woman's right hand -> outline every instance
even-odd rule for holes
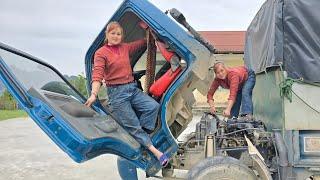
[[[214,106],[210,106],[210,111],[212,114],[216,114],[216,108]]]
[[[85,104],[87,107],[91,107],[91,105],[95,102],[97,98],[96,97],[94,94],[91,94],[91,95],[87,100],[85,103]]]

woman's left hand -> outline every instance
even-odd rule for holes
[[[86,106],[89,107],[96,101],[96,96],[93,94],[92,94],[85,103]]]
[[[231,114],[229,109],[225,109],[223,112],[223,116],[228,117],[230,117],[230,113]]]

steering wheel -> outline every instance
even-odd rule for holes
[[[138,70],[140,71],[135,71],[133,72],[134,80],[136,80],[138,87],[139,88],[143,91],[143,90],[140,79],[142,79],[140,78],[146,74],[146,70]]]

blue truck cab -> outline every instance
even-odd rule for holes
[[[99,93],[99,99],[91,108],[85,107],[86,97],[82,94],[55,68],[46,62],[26,53],[0,43],[0,79],[19,104],[56,145],[78,163],[86,161],[103,154],[114,154],[126,159],[138,167],[146,171],[147,175],[153,176],[161,169],[161,165],[153,155],[141,145],[117,123],[108,109],[107,97],[102,96],[103,92]],[[174,52],[179,59],[176,64],[182,69],[163,94],[156,99],[160,105],[156,128],[150,135],[154,146],[171,157],[178,151],[178,144],[176,139],[188,125],[192,118],[192,107],[195,102],[194,93],[196,89],[204,95],[207,91],[208,85],[213,77],[209,69],[212,56],[212,52],[171,18],[148,1],[144,0],[125,0],[106,24],[111,21],[118,21],[124,29],[125,35],[124,42],[129,42],[146,37],[146,31],[138,26],[138,22],[143,21],[147,24],[154,35],[156,40],[164,43],[169,51]],[[104,26],[88,50],[85,59],[87,89],[90,94],[94,52],[104,44]],[[146,55],[149,50],[142,49],[131,56],[132,68],[139,81],[145,70],[151,71],[145,67]],[[156,68],[151,69],[152,73],[160,78],[166,62],[159,55],[155,56]],[[148,94],[148,89],[143,90]]]

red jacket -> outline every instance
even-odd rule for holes
[[[230,89],[230,92],[228,100],[236,100],[237,93],[238,91],[247,79],[248,77],[248,71],[246,67],[242,66],[239,67],[229,68],[228,69],[227,75],[226,79],[221,79],[215,78],[211,85],[207,95],[207,100],[213,100],[213,96],[218,87],[220,86],[226,89]]]
[[[94,66],[92,74],[92,81],[97,81],[101,82],[104,79],[107,86],[117,84],[124,84],[130,82],[134,80],[132,73],[129,56],[137,50],[146,44],[146,40],[139,40],[129,43],[122,43],[118,45],[114,46],[105,45],[100,48],[95,52],[94,59]]]

